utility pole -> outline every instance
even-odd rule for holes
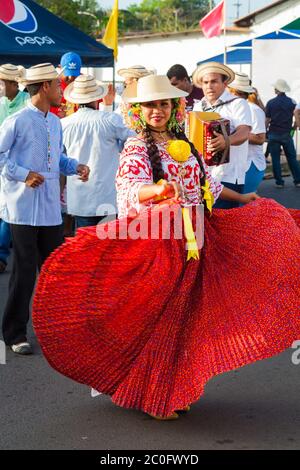
[[[177,31],[178,29],[178,14],[180,11],[180,9],[174,9],[173,12],[175,16],[175,27],[174,31]]]
[[[239,18],[240,8],[242,5],[242,3],[238,1],[232,5],[235,6],[236,6],[236,18]]]

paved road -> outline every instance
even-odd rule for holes
[[[300,366],[291,364],[292,348],[280,355],[216,377],[208,383],[203,398],[192,407],[192,411],[177,421],[160,423],[135,410],[126,410],[115,406],[106,395],[91,399],[88,388],[71,381],[52,370],[42,356],[31,329],[29,337],[35,347],[35,355],[31,357],[17,357],[11,352],[7,351],[7,365],[0,365],[0,449],[88,449],[111,450],[121,449],[176,450],[189,449],[300,449]],[[300,208],[300,189],[295,189],[288,178],[285,190],[273,189],[274,180],[266,181],[262,184],[261,195],[274,198],[288,207]],[[0,276],[0,316],[4,306],[9,273]]]

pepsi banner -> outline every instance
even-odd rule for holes
[[[72,26],[31,0],[0,0],[0,63],[12,63],[16,65],[22,65],[26,67],[43,62],[52,62],[55,66],[59,64],[60,58],[64,53],[71,51],[78,53],[81,57],[84,66],[89,67],[113,67],[113,51]]]

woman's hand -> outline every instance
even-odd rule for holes
[[[240,197],[241,200],[239,201],[243,204],[247,204],[255,200],[260,198],[256,193],[252,192],[252,193],[241,194]]]
[[[170,182],[164,181],[156,185],[156,195],[160,198],[168,199],[172,199],[176,202],[182,202],[182,191],[180,185],[176,182],[172,181]]]

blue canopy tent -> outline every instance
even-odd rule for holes
[[[10,63],[19,64],[28,67],[43,62],[50,62],[57,66],[63,54],[69,51],[77,52],[81,56],[84,67],[113,67],[114,63],[113,50],[98,42],[51,13],[47,10],[31,0],[1,0],[0,5],[0,63]]]
[[[252,64],[252,40],[249,40],[229,47],[226,53],[226,62],[228,65],[233,64]],[[300,29],[289,29],[290,26],[296,25],[296,21],[290,24],[279,30],[254,38],[256,40],[271,40],[294,39],[300,39]],[[202,63],[216,61],[214,62],[224,63],[224,53],[217,55],[198,62],[197,65],[199,65]],[[297,24],[298,28],[300,25]]]
[[[252,60],[252,47],[248,47],[250,48],[236,48],[230,51],[227,51],[226,56],[226,62],[228,65],[231,64],[251,64]],[[220,54],[215,56],[214,56],[199,62],[196,64],[199,65],[205,62],[215,62],[224,63],[224,54]]]

